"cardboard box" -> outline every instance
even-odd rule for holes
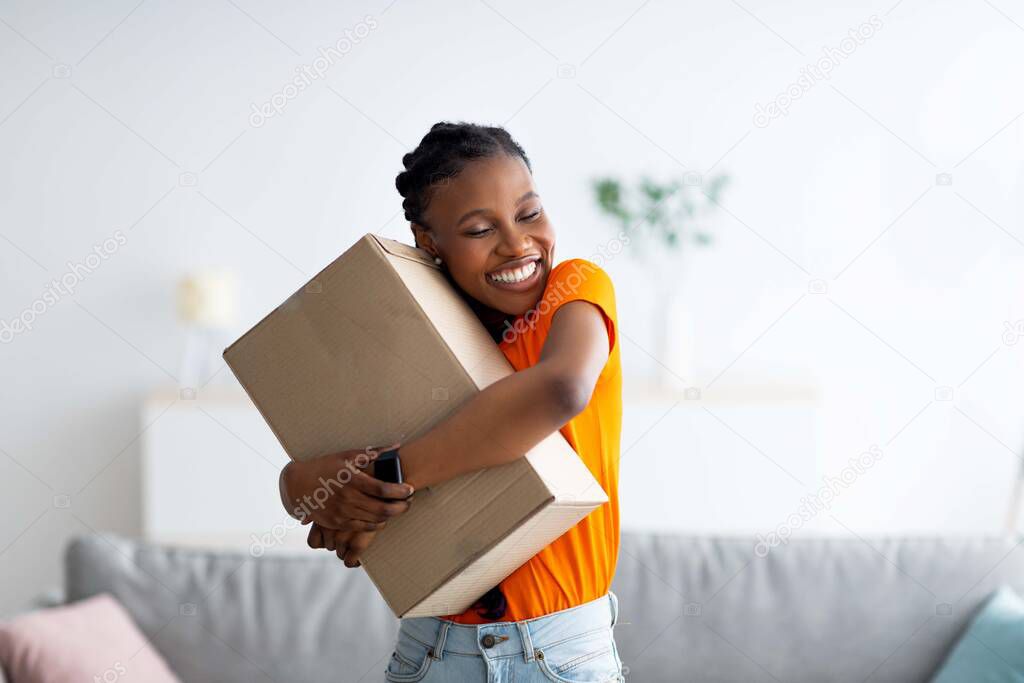
[[[225,359],[292,459],[300,461],[327,453],[412,440],[451,413],[476,392],[514,371],[479,320],[426,252],[392,240],[368,234],[223,352]],[[556,431],[521,459],[502,466],[480,470],[416,493],[410,510],[384,527],[363,557],[363,566],[397,617],[457,614],[608,499],[603,490],[561,434]]]

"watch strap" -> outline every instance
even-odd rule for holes
[[[380,480],[392,483],[403,483],[403,478],[399,448],[395,448],[380,452],[375,459],[373,465],[373,476]]]

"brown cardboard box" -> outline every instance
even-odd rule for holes
[[[486,330],[425,251],[391,240],[368,234],[228,348],[223,356],[292,459],[303,460],[327,453],[411,440],[454,411],[477,391],[514,371]],[[364,568],[397,616],[438,616],[460,612],[606,500],[606,494],[563,437],[556,431],[521,459],[499,467],[480,470],[416,493],[410,510],[385,526],[363,557]]]

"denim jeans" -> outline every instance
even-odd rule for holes
[[[386,682],[398,683],[424,682],[509,683],[553,682],[558,683],[620,683],[625,680],[612,632],[618,618],[618,600],[610,591],[606,596],[579,606],[533,619],[516,622],[496,622],[479,625],[464,625],[433,617],[402,619],[396,646],[385,673]]]

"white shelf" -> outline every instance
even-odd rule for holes
[[[766,403],[773,404],[794,402],[817,403],[821,397],[820,392],[816,386],[773,382],[740,384],[713,381],[709,377],[710,387],[698,381],[690,385],[674,380],[669,385],[643,378],[626,378],[623,382],[623,400],[626,405],[641,403],[664,403],[671,404],[677,402],[696,405],[701,403],[734,404]]]

